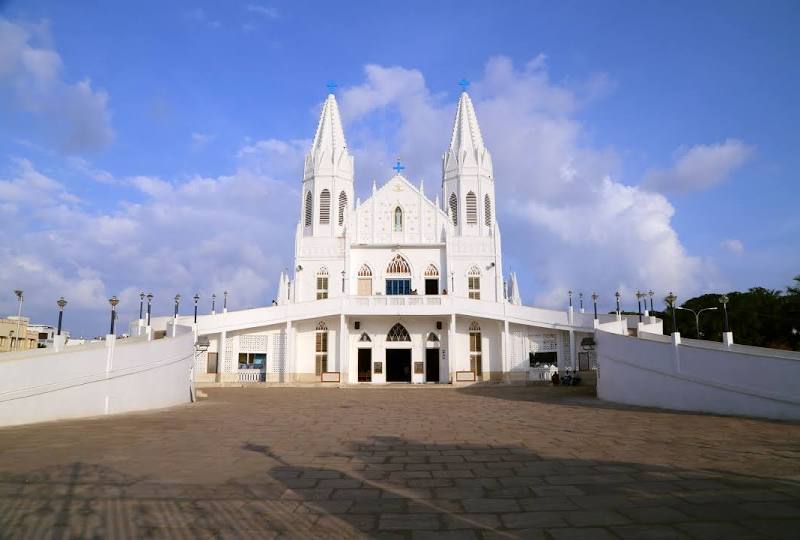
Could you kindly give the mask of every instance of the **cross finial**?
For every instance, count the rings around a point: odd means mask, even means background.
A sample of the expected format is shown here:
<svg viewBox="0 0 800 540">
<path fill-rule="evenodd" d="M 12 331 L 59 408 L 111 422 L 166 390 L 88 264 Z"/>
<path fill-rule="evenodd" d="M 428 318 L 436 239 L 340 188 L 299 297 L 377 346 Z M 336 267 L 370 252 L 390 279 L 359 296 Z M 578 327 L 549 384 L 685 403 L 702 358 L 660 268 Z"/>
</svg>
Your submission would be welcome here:
<svg viewBox="0 0 800 540">
<path fill-rule="evenodd" d="M 462 91 L 466 92 L 466 91 L 470 84 L 470 82 L 464 78 L 463 78 L 459 81 L 458 85 L 462 87 Z"/>
<path fill-rule="evenodd" d="M 396 171 L 396 173 L 399 175 L 401 171 L 405 169 L 405 167 L 401 165 L 400 159 L 398 158 L 395 166 L 391 168 Z"/>
<path fill-rule="evenodd" d="M 338 85 L 333 81 L 327 81 L 329 82 L 325 85 L 328 89 L 329 93 L 333 93 L 335 89 L 336 89 Z"/>
</svg>

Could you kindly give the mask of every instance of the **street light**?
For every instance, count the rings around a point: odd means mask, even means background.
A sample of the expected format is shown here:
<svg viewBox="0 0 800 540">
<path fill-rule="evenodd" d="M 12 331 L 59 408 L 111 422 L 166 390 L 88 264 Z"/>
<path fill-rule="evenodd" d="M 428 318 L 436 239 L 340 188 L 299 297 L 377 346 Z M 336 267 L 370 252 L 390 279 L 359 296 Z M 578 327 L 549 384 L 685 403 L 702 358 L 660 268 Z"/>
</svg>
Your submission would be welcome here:
<svg viewBox="0 0 800 540">
<path fill-rule="evenodd" d="M 174 300 L 175 301 L 174 308 L 174 317 L 176 318 L 178 317 L 179 309 L 179 304 L 181 297 L 180 293 L 175 295 Z"/>
<path fill-rule="evenodd" d="M 214 292 L 212 295 L 212 311 L 211 309 L 212 314 L 215 314 L 215 305 L 216 295 Z"/>
<path fill-rule="evenodd" d="M 570 309 L 572 306 L 572 294 L 573 294 L 572 290 L 569 290 L 568 292 L 569 304 Z"/>
<path fill-rule="evenodd" d="M 139 320 L 142 320 L 143 316 L 143 304 L 145 296 L 144 292 L 140 292 L 140 303 Z"/>
<path fill-rule="evenodd" d="M 729 301 L 729 297 L 724 294 L 720 296 L 719 301 L 723 307 L 724 318 L 723 319 L 724 326 L 723 331 L 728 334 L 729 330 L 729 324 L 727 310 L 727 304 Z"/>
<path fill-rule="evenodd" d="M 616 302 L 616 313 L 619 318 L 620 314 L 620 292 L 616 290 L 615 294 Z"/>
<path fill-rule="evenodd" d="M 223 310 L 226 314 L 227 310 L 227 302 L 228 292 L 226 289 L 223 294 L 224 297 Z"/>
<path fill-rule="evenodd" d="M 19 350 L 20 346 L 20 330 L 21 318 L 22 304 L 24 299 L 22 290 L 14 290 L 14 294 L 16 295 L 18 302 L 17 328 L 16 332 L 17 340 L 16 345 L 16 349 Z"/>
<path fill-rule="evenodd" d="M 63 314 L 63 310 L 67 303 L 67 302 L 62 295 L 57 302 L 59 308 L 59 312 L 57 328 L 57 335 L 61 335 L 62 324 Z"/>
<path fill-rule="evenodd" d="M 150 326 L 151 320 L 151 303 L 153 298 L 153 294 L 149 292 L 146 296 L 147 302 L 147 322 L 146 326 Z"/>
<path fill-rule="evenodd" d="M 701 335 L 699 324 L 699 317 L 702 312 L 706 311 L 717 310 L 717 307 L 704 308 L 697 311 L 692 309 L 678 306 L 677 309 L 679 309 L 692 312 L 695 316 L 696 321 L 697 335 L 698 339 L 700 339 Z"/>
<path fill-rule="evenodd" d="M 116 296 L 112 296 L 109 300 L 111 307 L 111 313 L 110 334 L 115 336 L 115 327 L 116 313 L 115 309 L 119 302 L 119 300 Z"/>
<path fill-rule="evenodd" d="M 641 299 L 646 296 L 643 292 L 642 294 L 637 288 L 637 293 L 636 291 L 635 295 L 637 299 L 638 306 L 638 310 L 639 322 L 643 322 L 643 317 L 642 310 Z"/>
<path fill-rule="evenodd" d="M 345 289 L 345 279 L 346 273 L 343 269 L 341 273 L 342 279 L 342 292 L 344 295 Z"/>
<path fill-rule="evenodd" d="M 653 301 L 654 292 L 652 289 L 648 291 L 648 294 L 650 298 L 650 314 L 652 315 L 653 310 L 654 312 Z"/>
<path fill-rule="evenodd" d="M 599 295 L 595 292 L 593 292 L 592 297 L 594 308 L 594 319 L 598 321 L 597 305 L 597 301 L 599 297 Z"/>
<path fill-rule="evenodd" d="M 675 311 L 675 303 L 678 297 L 671 292 L 665 299 L 670 307 L 672 312 L 673 333 L 677 332 L 676 318 Z"/>
<path fill-rule="evenodd" d="M 583 313 L 584 311 L 583 298 L 583 294 L 581 291 L 579 294 L 580 310 L 580 312 Z"/>
<path fill-rule="evenodd" d="M 196 293 L 193 299 L 194 299 L 194 324 L 197 324 L 197 314 L 199 297 L 199 293 Z"/>
</svg>

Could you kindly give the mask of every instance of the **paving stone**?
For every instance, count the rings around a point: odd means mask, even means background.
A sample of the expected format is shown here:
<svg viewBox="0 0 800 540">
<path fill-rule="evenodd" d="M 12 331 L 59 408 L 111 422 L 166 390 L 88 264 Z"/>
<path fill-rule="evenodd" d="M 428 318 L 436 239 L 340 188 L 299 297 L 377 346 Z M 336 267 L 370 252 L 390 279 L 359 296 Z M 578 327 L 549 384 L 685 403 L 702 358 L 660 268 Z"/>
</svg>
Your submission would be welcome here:
<svg viewBox="0 0 800 540">
<path fill-rule="evenodd" d="M 381 514 L 379 521 L 379 528 L 383 530 L 409 530 L 413 531 L 422 530 L 436 530 L 440 528 L 439 517 L 435 514 Z"/>
<path fill-rule="evenodd" d="M 649 525 L 637 525 L 617 526 L 611 527 L 612 531 L 624 540 L 688 540 L 690 537 L 683 532 L 671 526 L 647 524 Z"/>
<path fill-rule="evenodd" d="M 618 512 L 625 516 L 638 523 L 671 523 L 690 520 L 689 516 L 675 509 L 664 506 L 655 506 L 653 507 L 623 508 L 619 508 Z"/>
<path fill-rule="evenodd" d="M 515 512 L 511 513 L 500 514 L 500 518 L 504 526 L 511 529 L 528 528 L 559 527 L 568 525 L 567 523 L 559 514 L 551 512 Z"/>
<path fill-rule="evenodd" d="M 617 537 L 606 529 L 591 527 L 586 528 L 554 529 L 548 529 L 547 531 L 554 540 L 612 540 Z"/>
<path fill-rule="evenodd" d="M 723 522 L 693 522 L 689 523 L 681 523 L 674 525 L 679 529 L 687 533 L 692 537 L 704 540 L 755 539 L 765 539 L 764 535 L 737 523 Z"/>
<path fill-rule="evenodd" d="M 467 512 L 488 513 L 515 512 L 520 510 L 519 504 L 513 499 L 496 499 L 477 498 L 473 499 L 465 499 L 461 502 Z"/>
<path fill-rule="evenodd" d="M 626 524 L 632 521 L 614 510 L 578 510 L 580 511 L 567 512 L 563 513 L 570 524 L 577 527 L 596 526 L 602 526 Z"/>
</svg>

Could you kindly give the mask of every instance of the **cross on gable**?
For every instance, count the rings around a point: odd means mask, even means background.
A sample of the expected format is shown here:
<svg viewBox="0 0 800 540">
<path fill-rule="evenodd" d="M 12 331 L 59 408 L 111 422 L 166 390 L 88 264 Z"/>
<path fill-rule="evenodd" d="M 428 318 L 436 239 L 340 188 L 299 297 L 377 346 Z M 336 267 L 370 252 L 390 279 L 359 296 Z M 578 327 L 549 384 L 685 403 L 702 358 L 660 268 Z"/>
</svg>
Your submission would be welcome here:
<svg viewBox="0 0 800 540">
<path fill-rule="evenodd" d="M 399 158 L 398 157 L 396 165 L 391 169 L 395 170 L 398 175 L 399 175 L 401 171 L 405 169 L 405 167 L 401 165 Z"/>
<path fill-rule="evenodd" d="M 326 85 L 329 91 L 329 93 L 333 93 L 335 89 L 338 85 L 334 82 L 333 81 L 329 81 Z"/>
<path fill-rule="evenodd" d="M 470 84 L 471 83 L 467 80 L 463 78 L 459 81 L 458 85 L 462 87 L 462 91 L 466 91 Z"/>
</svg>

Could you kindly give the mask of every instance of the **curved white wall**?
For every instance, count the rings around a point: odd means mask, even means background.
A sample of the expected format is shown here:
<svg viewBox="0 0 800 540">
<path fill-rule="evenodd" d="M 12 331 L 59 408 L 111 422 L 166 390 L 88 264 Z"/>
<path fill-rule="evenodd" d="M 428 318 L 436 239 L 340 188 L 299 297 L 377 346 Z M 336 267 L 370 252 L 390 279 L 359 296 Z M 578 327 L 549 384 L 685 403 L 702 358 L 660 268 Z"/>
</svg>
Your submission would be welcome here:
<svg viewBox="0 0 800 540">
<path fill-rule="evenodd" d="M 715 342 L 688 340 L 676 345 L 669 337 L 643 334 L 644 338 L 617 335 L 598 330 L 596 336 L 599 370 L 597 387 L 598 397 L 605 400 L 628 404 L 680 410 L 784 419 L 800 419 L 800 353 L 734 345 L 729 347 Z"/>
<path fill-rule="evenodd" d="M 191 401 L 191 370 L 194 352 L 194 338 L 190 328 L 178 327 L 175 336 L 148 342 L 144 336 L 106 343 L 95 343 L 67 348 L 59 353 L 43 350 L 26 353 L 3 355 L 0 359 L 0 426 L 143 410 L 170 406 Z"/>
</svg>

